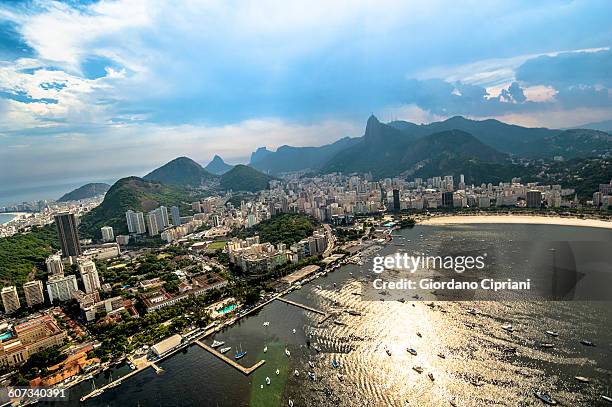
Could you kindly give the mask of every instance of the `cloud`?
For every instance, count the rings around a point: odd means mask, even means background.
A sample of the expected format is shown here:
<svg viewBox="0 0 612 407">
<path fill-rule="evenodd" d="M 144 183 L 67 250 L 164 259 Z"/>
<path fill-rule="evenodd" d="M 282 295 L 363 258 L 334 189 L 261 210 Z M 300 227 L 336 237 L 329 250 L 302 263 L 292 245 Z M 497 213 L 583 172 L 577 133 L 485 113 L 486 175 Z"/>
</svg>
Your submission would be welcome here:
<svg viewBox="0 0 612 407">
<path fill-rule="evenodd" d="M 460 7 L 449 7 L 448 2 L 418 0 L 348 1 L 327 2 L 270 0 L 229 2 L 218 0 L 187 2 L 132 0 L 103 0 L 91 2 L 61 1 L 6 2 L 0 5 L 0 135 L 0 146 L 32 145 L 17 156 L 21 164 L 5 170 L 18 180 L 60 177 L 66 165 L 76 172 L 78 162 L 87 174 L 144 170 L 173 157 L 194 152 L 202 162 L 216 153 L 238 160 L 248 156 L 251 149 L 264 144 L 272 148 L 281 144 L 316 145 L 363 133 L 363 120 L 372 112 L 390 119 L 397 118 L 425 122 L 459 114 L 475 118 L 493 117 L 556 126 L 553 118 L 567 125 L 610 118 L 612 108 L 610 100 L 610 41 L 612 34 L 608 19 L 612 6 L 605 1 L 559 3 L 552 1 L 511 3 L 500 0 L 485 2 L 468 1 Z M 589 108 L 597 118 L 584 119 Z"/>
</svg>

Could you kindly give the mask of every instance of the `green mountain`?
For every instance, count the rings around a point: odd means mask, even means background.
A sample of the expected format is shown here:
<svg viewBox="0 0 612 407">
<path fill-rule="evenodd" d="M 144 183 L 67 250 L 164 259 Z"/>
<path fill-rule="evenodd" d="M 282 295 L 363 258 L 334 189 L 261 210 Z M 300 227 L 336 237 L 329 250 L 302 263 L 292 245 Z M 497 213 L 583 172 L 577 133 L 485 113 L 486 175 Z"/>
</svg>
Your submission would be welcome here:
<svg viewBox="0 0 612 407">
<path fill-rule="evenodd" d="M 578 129 L 589 129 L 602 131 L 610 133 L 612 133 L 612 120 L 606 120 L 606 121 L 587 123 L 573 128 Z"/>
<path fill-rule="evenodd" d="M 208 163 L 204 169 L 209 172 L 216 175 L 221 175 L 227 172 L 233 168 L 233 166 L 226 163 L 224 161 L 219 155 L 215 155 L 212 161 Z"/>
<path fill-rule="evenodd" d="M 268 189 L 270 181 L 274 179 L 274 178 L 259 171 L 249 166 L 243 165 L 235 165 L 232 169 L 221 176 L 220 181 L 220 188 L 223 190 L 231 190 L 235 192 L 242 191 L 254 192 L 262 190 Z"/>
<path fill-rule="evenodd" d="M 216 175 L 212 174 L 207 171 L 198 163 L 187 157 L 179 157 L 156 169 L 143 177 L 144 180 L 161 182 L 165 184 L 196 187 L 200 187 L 216 179 Z"/>
<path fill-rule="evenodd" d="M 65 194 L 60 198 L 59 197 L 58 202 L 74 201 L 84 199 L 90 198 L 101 195 L 107 192 L 111 185 L 104 183 L 88 183 L 72 191 Z"/>
<path fill-rule="evenodd" d="M 555 156 L 562 156 L 566 159 L 592 157 L 598 156 L 612 151 L 612 135 L 602 131 L 587 129 L 571 129 L 550 137 L 547 137 L 540 141 L 540 147 L 543 152 L 542 157 L 551 158 Z"/>
<path fill-rule="evenodd" d="M 137 177 L 128 177 L 119 180 L 109 189 L 100 205 L 80 218 L 80 231 L 84 237 L 99 237 L 101 226 L 112 226 L 116 235 L 127 233 L 127 227 L 125 213 L 128 210 L 141 211 L 145 212 L 156 208 L 161 205 L 169 206 L 178 205 L 189 199 L 189 191 L 179 186 L 168 185 L 155 181 L 150 181 Z"/>
<path fill-rule="evenodd" d="M 403 173 L 412 174 L 425 167 L 432 169 L 437 168 L 447 168 L 446 163 L 471 160 L 472 162 L 498 164 L 506 163 L 508 159 L 506 155 L 484 144 L 470 134 L 457 130 L 445 131 L 417 138 L 395 127 L 381 123 L 372 115 L 368 120 L 365 134 L 359 143 L 336 154 L 323 168 L 322 172 L 371 172 L 376 178 L 396 176 Z"/>
<path fill-rule="evenodd" d="M 560 134 L 561 130 L 542 128 L 530 128 L 507 124 L 493 119 L 489 119 L 480 121 L 467 119 L 460 116 L 456 116 L 443 121 L 420 125 L 402 121 L 389 122 L 390 126 L 398 129 L 405 133 L 415 137 L 421 137 L 435 133 L 452 130 L 460 130 L 470 134 L 485 144 L 501 152 L 523 156 L 537 157 L 547 151 L 539 144 L 542 139 Z"/>
<path fill-rule="evenodd" d="M 251 159 L 250 166 L 264 172 L 272 174 L 278 174 L 284 172 L 291 172 L 311 170 L 317 170 L 323 166 L 329 159 L 339 152 L 357 143 L 360 139 L 345 137 L 331 144 L 318 147 L 294 147 L 285 145 L 280 147 L 274 152 L 268 150 L 264 147 L 260 148 L 251 155 Z"/>
</svg>

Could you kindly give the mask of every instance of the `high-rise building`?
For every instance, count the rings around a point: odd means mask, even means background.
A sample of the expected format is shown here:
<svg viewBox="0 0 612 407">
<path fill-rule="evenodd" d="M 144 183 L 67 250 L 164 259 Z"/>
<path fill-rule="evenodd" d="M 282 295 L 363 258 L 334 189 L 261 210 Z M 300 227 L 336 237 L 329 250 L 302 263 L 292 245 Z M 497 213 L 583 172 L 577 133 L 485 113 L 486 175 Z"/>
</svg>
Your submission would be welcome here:
<svg viewBox="0 0 612 407">
<path fill-rule="evenodd" d="M 63 275 L 64 271 L 64 264 L 60 256 L 58 255 L 51 255 L 53 256 L 49 256 L 46 260 L 46 264 L 47 270 L 50 275 Z"/>
<path fill-rule="evenodd" d="M 400 207 L 400 191 L 397 189 L 393 189 L 393 209 L 395 212 L 399 212 L 401 208 Z"/>
<path fill-rule="evenodd" d="M 453 208 L 454 204 L 454 193 L 450 191 L 448 191 L 442 193 L 442 206 L 448 208 Z"/>
<path fill-rule="evenodd" d="M 146 233 L 144 215 L 142 212 L 135 212 L 129 209 L 126 213 L 126 217 L 128 228 L 129 233 L 136 234 L 142 234 Z"/>
<path fill-rule="evenodd" d="M 16 287 L 14 286 L 6 286 L 1 289 L 0 294 L 3 303 L 4 309 L 6 314 L 10 314 L 16 311 L 21 307 Z"/>
<path fill-rule="evenodd" d="M 31 307 L 35 305 L 41 304 L 44 302 L 43 287 L 43 283 L 39 280 L 36 280 L 25 283 L 23 286 L 24 293 L 26 301 L 28 307 Z"/>
<path fill-rule="evenodd" d="M 105 226 L 101 228 L 102 241 L 106 242 L 110 242 L 114 241 L 114 232 L 112 227 L 108 226 Z"/>
<path fill-rule="evenodd" d="M 95 264 L 92 260 L 86 259 L 79 259 L 78 264 L 78 268 L 84 287 L 86 293 L 91 293 L 99 290 L 101 286 L 97 270 Z"/>
<path fill-rule="evenodd" d="M 146 220 L 147 218 L 147 225 L 148 231 L 150 236 L 155 236 L 159 234 L 159 230 L 158 219 L 157 214 L 154 212 L 156 211 L 152 211 L 147 214 Z"/>
<path fill-rule="evenodd" d="M 155 210 L 158 211 L 158 216 L 161 221 L 162 222 L 157 222 L 161 225 L 161 229 L 168 227 L 170 225 L 167 207 L 163 206 L 161 206 Z"/>
<path fill-rule="evenodd" d="M 67 301 L 71 299 L 74 292 L 78 290 L 77 281 L 75 275 L 71 275 L 63 276 L 56 275 L 48 278 L 47 284 L 47 291 L 51 304 L 54 300 L 63 301 Z"/>
<path fill-rule="evenodd" d="M 529 190 L 526 195 L 527 207 L 532 208 L 539 208 L 541 207 L 542 199 L 542 195 L 541 191 L 537 190 Z"/>
<path fill-rule="evenodd" d="M 65 258 L 78 256 L 82 254 L 82 250 L 80 245 L 76 220 L 74 214 L 68 213 L 60 213 L 55 215 L 55 222 L 57 227 L 59 239 L 63 257 Z"/>
<path fill-rule="evenodd" d="M 172 220 L 172 224 L 175 226 L 181 226 L 180 213 L 178 206 L 172 206 L 171 209 Z"/>
</svg>

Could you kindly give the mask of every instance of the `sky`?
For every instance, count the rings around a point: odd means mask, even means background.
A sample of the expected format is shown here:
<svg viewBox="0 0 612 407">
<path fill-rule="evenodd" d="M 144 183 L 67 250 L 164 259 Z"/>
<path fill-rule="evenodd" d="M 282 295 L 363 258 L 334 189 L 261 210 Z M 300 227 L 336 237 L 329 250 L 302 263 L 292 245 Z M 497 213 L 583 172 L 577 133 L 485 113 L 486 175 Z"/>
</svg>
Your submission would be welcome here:
<svg viewBox="0 0 612 407">
<path fill-rule="evenodd" d="M 345 136 L 362 136 L 367 118 L 373 112 L 381 121 L 402 120 L 424 123 L 461 115 L 475 119 L 490 118 L 527 126 L 566 127 L 612 119 L 612 23 L 611 1 L 412 1 L 408 0 L 346 1 L 230 1 L 103 0 L 99 1 L 12 1 L 0 1 L 0 192 L 76 182 L 114 179 L 129 175 L 142 175 L 175 157 L 186 155 L 205 165 L 217 153 L 230 163 L 247 162 L 251 152 L 263 145 L 273 150 L 282 145 L 309 146 L 327 144 Z"/>
</svg>

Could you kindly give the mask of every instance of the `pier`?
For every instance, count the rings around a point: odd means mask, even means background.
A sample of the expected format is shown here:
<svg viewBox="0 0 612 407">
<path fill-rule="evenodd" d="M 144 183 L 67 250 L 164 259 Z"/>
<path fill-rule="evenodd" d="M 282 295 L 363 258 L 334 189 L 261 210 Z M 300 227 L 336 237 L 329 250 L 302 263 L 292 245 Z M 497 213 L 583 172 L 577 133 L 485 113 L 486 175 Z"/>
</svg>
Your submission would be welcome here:
<svg viewBox="0 0 612 407">
<path fill-rule="evenodd" d="M 303 304 L 298 303 L 281 297 L 277 297 L 276 300 L 295 306 L 303 309 L 308 311 L 316 313 L 320 315 L 327 316 L 327 314 L 323 311 L 312 308 Z"/>
<path fill-rule="evenodd" d="M 261 360 L 254 365 L 248 368 L 241 365 L 234 360 L 233 360 L 221 353 L 217 351 L 213 348 L 199 340 L 193 341 L 198 345 L 212 354 L 238 370 L 245 375 L 250 375 L 254 371 L 265 363 L 265 360 Z"/>
</svg>

